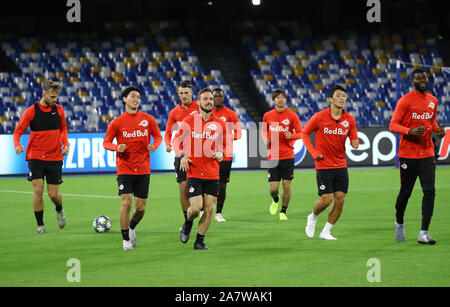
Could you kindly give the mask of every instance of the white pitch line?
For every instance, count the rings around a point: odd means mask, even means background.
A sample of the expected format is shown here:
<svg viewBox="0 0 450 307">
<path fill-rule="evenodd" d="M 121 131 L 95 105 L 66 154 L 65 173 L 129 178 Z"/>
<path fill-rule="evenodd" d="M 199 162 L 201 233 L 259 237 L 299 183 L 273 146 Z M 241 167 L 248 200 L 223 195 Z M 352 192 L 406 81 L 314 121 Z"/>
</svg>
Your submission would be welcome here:
<svg viewBox="0 0 450 307">
<path fill-rule="evenodd" d="M 119 198 L 118 196 L 114 196 L 96 195 L 90 195 L 74 194 L 70 194 L 62 193 L 60 194 L 64 196 L 81 197 L 100 198 L 108 198 L 117 199 Z M 0 190 L 0 192 L 7 193 L 11 193 L 28 194 L 32 194 L 35 192 L 28 191 L 24 191 L 6 190 Z"/>
</svg>

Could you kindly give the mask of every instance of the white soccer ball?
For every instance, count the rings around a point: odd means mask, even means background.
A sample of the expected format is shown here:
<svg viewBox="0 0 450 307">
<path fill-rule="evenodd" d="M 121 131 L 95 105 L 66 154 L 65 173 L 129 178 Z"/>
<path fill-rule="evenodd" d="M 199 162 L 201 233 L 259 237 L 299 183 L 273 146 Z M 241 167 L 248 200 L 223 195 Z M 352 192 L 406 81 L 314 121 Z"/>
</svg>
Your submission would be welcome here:
<svg viewBox="0 0 450 307">
<path fill-rule="evenodd" d="M 95 218 L 93 222 L 93 229 L 97 232 L 101 233 L 106 232 L 110 230 L 112 225 L 109 217 L 103 215 Z"/>
</svg>

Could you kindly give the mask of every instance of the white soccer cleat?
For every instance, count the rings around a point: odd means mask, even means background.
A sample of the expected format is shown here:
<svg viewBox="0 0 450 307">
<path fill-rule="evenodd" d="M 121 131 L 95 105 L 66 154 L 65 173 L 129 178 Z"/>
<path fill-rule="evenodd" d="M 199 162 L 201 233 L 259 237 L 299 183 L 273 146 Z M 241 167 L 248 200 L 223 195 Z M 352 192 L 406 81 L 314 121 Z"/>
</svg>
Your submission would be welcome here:
<svg viewBox="0 0 450 307">
<path fill-rule="evenodd" d="M 330 234 L 332 233 L 326 232 L 321 232 L 319 236 L 320 239 L 331 240 L 336 240 L 338 239 L 334 237 Z"/>
<path fill-rule="evenodd" d="M 123 250 L 125 251 L 129 251 L 133 250 L 133 249 L 132 245 L 131 240 L 125 241 L 127 240 L 123 240 Z"/>
<path fill-rule="evenodd" d="M 219 222 L 224 222 L 226 221 L 223 217 L 221 213 L 216 213 L 215 216 L 215 220 Z"/>
<path fill-rule="evenodd" d="M 134 246 L 135 248 L 137 241 L 135 229 L 133 229 L 129 228 L 129 237 L 133 248 Z"/>
<path fill-rule="evenodd" d="M 307 224 L 305 228 L 306 235 L 310 238 L 313 238 L 314 236 L 316 223 L 317 219 L 314 219 L 311 213 L 307 218 Z"/>
<path fill-rule="evenodd" d="M 39 226 L 38 226 L 35 232 L 35 234 L 41 234 L 45 233 L 45 226 L 43 225 Z"/>
<path fill-rule="evenodd" d="M 63 229 L 66 223 L 66 220 L 64 212 L 64 210 L 63 208 L 60 212 L 56 211 L 57 222 L 59 227 L 59 228 Z"/>
</svg>

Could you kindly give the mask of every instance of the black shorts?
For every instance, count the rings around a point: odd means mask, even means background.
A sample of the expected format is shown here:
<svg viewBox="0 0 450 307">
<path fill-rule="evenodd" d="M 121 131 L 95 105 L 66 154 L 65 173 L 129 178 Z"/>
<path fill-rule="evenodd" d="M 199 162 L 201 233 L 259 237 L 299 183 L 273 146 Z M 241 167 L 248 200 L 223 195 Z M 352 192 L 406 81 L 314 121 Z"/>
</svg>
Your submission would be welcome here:
<svg viewBox="0 0 450 307">
<path fill-rule="evenodd" d="M 219 180 L 198 179 L 196 178 L 190 178 L 187 180 L 188 198 L 189 198 L 205 194 L 211 195 L 217 197 L 219 192 Z"/>
<path fill-rule="evenodd" d="M 230 179 L 230 175 L 231 171 L 232 161 L 223 161 L 219 163 L 220 165 L 220 173 L 219 171 L 220 178 L 220 182 L 223 183 L 228 183 Z"/>
<path fill-rule="evenodd" d="M 324 169 L 316 170 L 316 177 L 319 197 L 320 195 L 333 193 L 338 191 L 342 192 L 347 193 L 348 190 L 349 180 L 347 168 L 339 168 L 337 169 Z"/>
<path fill-rule="evenodd" d="M 269 161 L 269 163 L 274 166 L 268 169 L 268 180 L 269 182 L 284 180 L 289 180 L 289 181 L 294 179 L 294 159 L 285 159 L 283 160 L 273 160 Z"/>
<path fill-rule="evenodd" d="M 119 190 L 118 195 L 127 194 L 132 194 L 136 197 L 144 199 L 148 198 L 149 185 L 150 181 L 150 174 L 144 175 L 117 175 L 118 188 Z"/>
<path fill-rule="evenodd" d="M 176 181 L 179 183 L 187 180 L 186 172 L 185 172 L 180 169 L 180 165 L 181 157 L 175 157 L 174 165 L 176 174 Z"/>
<path fill-rule="evenodd" d="M 46 179 L 47 184 L 51 184 L 58 185 L 62 183 L 62 169 L 63 161 L 48 161 L 32 159 L 28 161 L 29 173 L 28 178 L 28 182 L 37 179 Z"/>
</svg>

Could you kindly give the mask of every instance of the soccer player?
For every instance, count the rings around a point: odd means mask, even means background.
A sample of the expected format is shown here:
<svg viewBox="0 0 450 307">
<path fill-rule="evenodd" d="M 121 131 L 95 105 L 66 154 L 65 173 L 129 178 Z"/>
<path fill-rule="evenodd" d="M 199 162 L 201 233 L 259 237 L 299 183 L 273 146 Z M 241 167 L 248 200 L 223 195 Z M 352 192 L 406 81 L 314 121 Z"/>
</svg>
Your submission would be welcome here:
<svg viewBox="0 0 450 307">
<path fill-rule="evenodd" d="M 62 182 L 62 174 L 63 156 L 68 154 L 69 150 L 68 134 L 64 111 L 62 106 L 57 104 L 58 97 L 62 88 L 62 83 L 55 82 L 48 80 L 44 80 L 42 84 L 43 93 L 41 100 L 25 110 L 14 132 L 13 137 L 16 154 L 24 153 L 25 149 L 20 143 L 20 138 L 29 126 L 31 131 L 26 151 L 26 160 L 28 161 L 29 173 L 28 180 L 32 182 L 33 188 L 33 197 L 32 202 L 37 225 L 36 234 L 41 234 L 45 232 L 45 226 L 43 221 L 44 203 L 43 199 L 44 183 L 44 177 L 47 183 L 47 193 L 51 200 L 55 204 L 57 221 L 59 228 L 63 228 L 66 223 L 66 219 L 62 205 L 62 196 L 59 192 L 59 186 Z"/>
<path fill-rule="evenodd" d="M 178 132 L 174 140 L 174 145 L 182 151 L 183 155 L 180 162 L 180 168 L 187 173 L 187 182 L 189 201 L 190 205 L 187 211 L 187 218 L 180 232 L 180 239 L 182 243 L 187 243 L 189 239 L 190 233 L 195 219 L 199 214 L 201 209 L 204 208 L 204 213 L 199 220 L 197 236 L 193 249 L 202 250 L 210 250 L 204 242 L 204 238 L 208 230 L 210 225 L 215 204 L 219 190 L 219 162 L 221 162 L 224 156 L 223 151 L 223 145 L 225 142 L 225 134 L 226 128 L 224 123 L 212 114 L 214 101 L 212 92 L 208 87 L 200 91 L 197 96 L 199 103 L 199 114 L 189 115 L 181 124 Z"/>
<path fill-rule="evenodd" d="M 185 80 L 180 82 L 179 86 L 177 88 L 177 92 L 180 99 L 180 104 L 170 111 L 166 126 L 165 136 L 164 138 L 166 146 L 166 151 L 170 153 L 173 149 L 172 142 L 172 135 L 175 135 L 179 125 L 188 115 L 198 113 L 199 106 L 196 101 L 192 99 L 193 92 L 192 91 L 192 82 Z M 186 173 L 180 169 L 181 152 L 175 149 L 175 159 L 174 164 L 176 175 L 176 179 L 179 185 L 180 201 L 185 220 L 187 215 L 187 211 L 189 207 L 189 201 L 187 191 Z"/>
<path fill-rule="evenodd" d="M 345 144 L 347 137 L 349 137 L 351 145 L 355 149 L 359 147 L 359 140 L 357 134 L 356 122 L 353 116 L 348 113 L 343 109 L 346 101 L 346 89 L 339 85 L 335 85 L 330 89 L 327 101 L 331 106 L 313 115 L 304 128 L 302 132 L 302 139 L 309 152 L 315 160 L 316 176 L 318 191 L 320 198 L 315 202 L 312 213 L 308 216 L 305 230 L 308 237 L 312 238 L 314 236 L 316 223 L 318 215 L 323 211 L 334 201 L 334 204 L 329 213 L 327 222 L 319 236 L 320 239 L 333 240 L 337 240 L 330 232 L 342 213 L 349 182 L 345 152 Z M 313 145 L 310 138 L 311 132 L 315 132 L 315 148 Z"/>
<path fill-rule="evenodd" d="M 437 98 L 427 92 L 428 84 L 427 74 L 421 69 L 415 69 L 411 75 L 411 82 L 415 89 L 400 98 L 392 116 L 390 124 L 390 130 L 400 134 L 400 142 L 398 154 L 400 169 L 400 190 L 396 202 L 396 219 L 394 223 L 396 240 L 399 242 L 406 242 L 404 223 L 404 215 L 407 204 L 413 190 L 417 177 L 419 177 L 423 192 L 422 205 L 422 221 L 421 230 L 418 237 L 418 243 L 431 245 L 436 243 L 436 240 L 429 236 L 428 231 L 432 216 L 434 207 L 435 193 L 435 173 L 436 167 L 434 157 L 434 145 L 430 133 L 435 132 L 440 139 L 445 135 L 445 130 L 437 126 L 436 119 L 438 102 Z"/>
<path fill-rule="evenodd" d="M 239 118 L 235 112 L 223 104 L 224 100 L 224 91 L 220 88 L 216 88 L 213 90 L 214 104 L 213 115 L 221 120 L 225 123 L 227 128 L 226 135 L 226 143 L 224 149 L 224 157 L 220 164 L 220 175 L 219 194 L 217 200 L 217 205 L 216 209 L 215 220 L 219 222 L 224 222 L 227 221 L 223 218 L 222 213 L 223 208 L 226 197 L 226 191 L 227 183 L 229 183 L 232 163 L 233 159 L 233 140 L 237 140 L 241 138 L 242 134 Z"/>
<path fill-rule="evenodd" d="M 282 207 L 279 216 L 280 220 L 287 220 L 286 212 L 291 198 L 291 182 L 294 177 L 294 144 L 296 140 L 301 138 L 301 132 L 302 128 L 301 123 L 297 115 L 286 107 L 287 99 L 287 95 L 285 91 L 281 89 L 277 89 L 271 94 L 275 105 L 274 109 L 265 113 L 263 117 L 263 125 L 261 131 L 263 141 L 268 145 L 268 158 L 270 165 L 268 172 L 268 178 L 270 190 L 270 194 L 273 200 L 269 208 L 270 215 L 274 215 L 278 212 L 279 196 L 279 184 L 281 179 L 283 188 L 282 203 Z"/>
<path fill-rule="evenodd" d="M 116 160 L 117 170 L 118 193 L 121 198 L 120 223 L 123 241 L 123 250 L 132 250 L 137 242 L 135 228 L 144 216 L 148 194 L 150 178 L 150 153 L 153 153 L 159 146 L 162 141 L 162 137 L 156 121 L 154 117 L 139 110 L 140 102 L 140 89 L 135 87 L 128 87 L 122 91 L 122 101 L 126 110 L 123 114 L 112 120 L 108 126 L 103 143 L 104 148 L 113 151 L 117 152 Z M 135 208 L 130 221 L 130 215 L 134 194 L 134 200 Z M 117 139 L 117 144 L 113 144 L 113 139 Z M 153 143 L 150 142 L 153 136 Z"/>
</svg>

